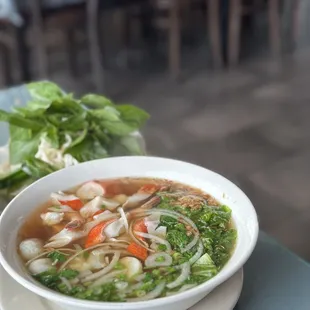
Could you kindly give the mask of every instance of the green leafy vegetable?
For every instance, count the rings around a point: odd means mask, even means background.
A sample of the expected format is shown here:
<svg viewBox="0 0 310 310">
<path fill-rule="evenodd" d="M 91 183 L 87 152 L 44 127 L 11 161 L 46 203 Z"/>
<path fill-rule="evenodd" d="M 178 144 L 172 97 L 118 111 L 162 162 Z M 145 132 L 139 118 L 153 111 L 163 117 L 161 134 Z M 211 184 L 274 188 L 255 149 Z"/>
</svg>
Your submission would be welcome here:
<svg viewBox="0 0 310 310">
<path fill-rule="evenodd" d="M 79 273 L 78 271 L 70 269 L 64 269 L 60 271 L 59 274 L 60 277 L 63 277 L 67 279 L 72 279 L 76 278 Z"/>
<path fill-rule="evenodd" d="M 50 252 L 47 256 L 49 259 L 50 257 L 55 264 L 55 262 L 58 263 L 58 262 L 61 263 L 66 261 L 66 259 L 67 259 L 65 254 L 58 251 L 52 251 L 54 252 Z"/>
<path fill-rule="evenodd" d="M 181 249 L 183 248 L 189 243 L 190 239 L 187 235 L 185 231 L 173 230 L 168 230 L 168 232 L 166 238 L 173 248 L 174 249 Z"/>
<path fill-rule="evenodd" d="M 77 100 L 73 95 L 64 93 L 58 85 L 46 81 L 27 84 L 27 87 L 32 98 L 25 107 L 17 107 L 10 113 L 0 110 L 0 121 L 9 123 L 10 135 L 9 149 L 10 165 L 18 165 L 22 168 L 18 171 L 12 169 L 4 175 L 0 175 L 0 189 L 5 189 L 7 193 L 15 191 L 27 184 L 54 171 L 76 163 L 118 155 L 144 155 L 137 138 L 131 134 L 140 129 L 149 116 L 146 112 L 134 106 L 128 105 L 116 105 L 109 99 L 103 96 L 93 94 L 89 94 Z"/>
</svg>

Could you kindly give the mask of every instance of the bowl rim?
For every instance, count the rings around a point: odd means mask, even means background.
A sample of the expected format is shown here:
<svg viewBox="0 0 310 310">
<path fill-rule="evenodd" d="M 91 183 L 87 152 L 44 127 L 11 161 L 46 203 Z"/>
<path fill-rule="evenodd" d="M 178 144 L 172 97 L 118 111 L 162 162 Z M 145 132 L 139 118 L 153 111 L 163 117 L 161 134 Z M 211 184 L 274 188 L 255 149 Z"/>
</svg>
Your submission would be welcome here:
<svg viewBox="0 0 310 310">
<path fill-rule="evenodd" d="M 16 196 L 12 200 L 5 208 L 0 217 L 0 232 L 2 222 L 9 210 L 19 198 L 19 196 L 30 188 L 42 182 L 48 182 L 49 178 L 61 173 L 65 170 L 69 173 L 70 171 L 82 166 L 86 167 L 91 163 L 103 161 L 132 160 L 153 160 L 169 162 L 188 166 L 197 169 L 203 170 L 214 177 L 220 180 L 229 186 L 245 200 L 250 212 L 252 213 L 254 225 L 251 229 L 253 238 L 251 240 L 247 248 L 241 256 L 236 264 L 233 268 L 223 269 L 216 275 L 222 275 L 219 277 L 214 277 L 207 281 L 189 290 L 170 296 L 145 301 L 131 302 L 114 302 L 92 301 L 79 299 L 62 294 L 39 285 L 20 275 L 7 261 L 0 250 L 0 262 L 3 267 L 8 273 L 13 278 L 20 284 L 29 290 L 38 295 L 58 303 L 68 304 L 67 305 L 99 310 L 104 305 L 112 310 L 129 308 L 130 309 L 140 309 L 149 306 L 160 306 L 164 304 L 169 304 L 189 298 L 194 295 L 198 295 L 204 292 L 209 292 L 227 280 L 241 268 L 251 255 L 256 245 L 258 237 L 259 229 L 257 214 L 252 203 L 245 193 L 235 184 L 223 176 L 213 171 L 198 165 L 179 160 L 161 157 L 147 156 L 120 156 L 95 160 L 82 163 L 52 173 L 36 181 L 27 187 Z M 206 290 L 209 285 L 211 290 Z"/>
</svg>

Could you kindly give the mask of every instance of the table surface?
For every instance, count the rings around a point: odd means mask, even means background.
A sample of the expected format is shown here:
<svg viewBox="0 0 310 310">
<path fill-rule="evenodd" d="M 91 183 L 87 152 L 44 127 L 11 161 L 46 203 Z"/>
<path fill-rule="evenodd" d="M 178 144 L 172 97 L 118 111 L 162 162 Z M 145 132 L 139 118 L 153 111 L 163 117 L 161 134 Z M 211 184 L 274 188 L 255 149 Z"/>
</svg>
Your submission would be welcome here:
<svg viewBox="0 0 310 310">
<path fill-rule="evenodd" d="M 310 310 L 310 295 L 309 291 L 310 277 L 310 265 L 268 236 L 267 234 L 260 232 L 257 245 L 252 255 L 244 267 L 244 287 L 239 301 L 234 310 Z M 24 86 L 20 86 L 6 90 L 0 91 L 0 108 L 8 111 L 14 106 L 21 106 L 30 98 Z M 0 122 L 0 145 L 6 143 L 8 138 L 7 125 Z"/>
</svg>

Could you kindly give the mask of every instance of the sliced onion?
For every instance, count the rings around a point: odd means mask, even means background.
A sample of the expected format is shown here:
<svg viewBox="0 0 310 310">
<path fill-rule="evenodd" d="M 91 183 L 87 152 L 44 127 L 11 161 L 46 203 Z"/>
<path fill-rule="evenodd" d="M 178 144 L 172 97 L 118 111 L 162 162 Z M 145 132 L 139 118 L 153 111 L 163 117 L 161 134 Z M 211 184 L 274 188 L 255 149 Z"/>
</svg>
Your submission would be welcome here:
<svg viewBox="0 0 310 310">
<path fill-rule="evenodd" d="M 115 287 L 119 290 L 123 291 L 124 290 L 128 287 L 128 282 L 120 281 L 115 283 Z"/>
<path fill-rule="evenodd" d="M 81 271 L 78 275 L 77 277 L 80 279 L 90 275 L 92 274 L 92 271 L 88 270 L 83 270 L 85 271 Z"/>
<path fill-rule="evenodd" d="M 107 274 L 106 274 L 99 278 L 90 285 L 90 287 L 93 287 L 101 285 L 107 283 L 111 281 L 113 281 L 114 277 L 115 277 L 121 274 L 126 272 L 125 268 L 124 270 L 119 270 L 113 271 Z"/>
<path fill-rule="evenodd" d="M 161 282 L 156 286 L 154 290 L 145 295 L 146 296 L 135 298 L 127 298 L 126 301 L 131 302 L 136 302 L 150 300 L 155 298 L 161 295 L 165 287 L 165 282 Z"/>
<path fill-rule="evenodd" d="M 177 294 L 188 290 L 196 286 L 197 286 L 196 282 L 195 284 L 186 284 L 181 287 L 178 291 L 173 292 L 169 292 L 165 295 L 170 296 Z"/>
<path fill-rule="evenodd" d="M 70 290 L 72 289 L 72 286 L 68 279 L 64 278 L 65 277 L 60 277 L 61 280 L 63 284 L 65 284 L 69 291 Z"/>
<path fill-rule="evenodd" d="M 128 232 L 129 228 L 129 226 L 127 218 L 125 213 L 122 207 L 120 207 L 116 210 L 120 213 L 121 217 L 123 220 L 124 225 L 127 232 Z"/>
<path fill-rule="evenodd" d="M 197 251 L 193 257 L 192 256 L 188 262 L 191 264 L 189 265 L 191 265 L 195 263 L 201 256 L 203 253 L 204 248 L 203 246 L 203 242 L 202 244 L 201 239 L 198 244 L 198 246 Z"/>
<path fill-rule="evenodd" d="M 80 246 L 82 245 L 77 244 L 73 244 L 73 246 L 77 251 L 81 251 L 84 249 Z"/>
<path fill-rule="evenodd" d="M 187 262 L 180 266 L 181 269 L 181 273 L 179 277 L 174 281 L 166 285 L 170 289 L 172 289 L 179 286 L 187 279 L 190 274 L 190 264 Z"/>
<path fill-rule="evenodd" d="M 173 261 L 171 256 L 168 254 L 164 252 L 158 252 L 147 257 L 147 258 L 145 261 L 145 266 L 148 267 L 164 267 L 171 266 Z M 156 260 L 161 257 L 163 257 L 165 260 L 161 262 L 157 261 Z"/>
<path fill-rule="evenodd" d="M 155 251 L 149 248 L 147 243 L 142 240 L 136 238 L 135 233 L 133 231 L 133 225 L 135 222 L 136 221 L 131 221 L 129 228 L 129 234 L 130 236 L 135 242 L 136 243 L 147 250 L 151 252 L 155 252 Z"/>
<path fill-rule="evenodd" d="M 180 213 L 174 211 L 168 210 L 158 210 L 154 209 L 156 210 L 146 210 L 142 212 L 138 212 L 134 213 L 133 211 L 132 215 L 140 216 L 144 214 L 155 214 L 157 213 L 161 215 L 165 215 L 174 218 L 179 221 L 181 219 L 187 224 L 191 226 L 193 228 L 194 236 L 194 237 L 191 242 L 186 245 L 182 250 L 181 248 L 181 253 L 187 252 L 187 251 L 191 250 L 191 248 L 195 246 L 199 239 L 199 231 L 195 223 L 189 218 Z"/>
<path fill-rule="evenodd" d="M 150 239 L 156 241 L 158 243 L 166 245 L 168 253 L 169 252 L 171 251 L 171 246 L 169 242 L 157 236 L 151 234 L 140 232 L 135 232 L 135 234 L 144 238 Z"/>
<path fill-rule="evenodd" d="M 99 278 L 104 275 L 108 273 L 114 268 L 118 261 L 120 257 L 120 251 L 115 251 L 115 253 L 112 260 L 108 266 L 97 272 L 93 273 L 93 274 L 86 277 L 82 280 L 83 283 L 87 282 L 92 281 Z"/>
<path fill-rule="evenodd" d="M 111 238 L 108 240 L 116 243 L 126 243 L 128 245 L 131 243 L 127 240 L 118 239 L 114 238 Z"/>
<path fill-rule="evenodd" d="M 138 282 L 143 280 L 146 276 L 146 274 L 144 273 L 142 274 L 140 274 L 134 277 L 133 280 L 137 281 Z"/>
<path fill-rule="evenodd" d="M 104 244 L 97 244 L 93 246 L 82 250 L 78 252 L 72 256 L 65 262 L 64 262 L 62 266 L 60 266 L 59 270 L 61 270 L 65 268 L 72 260 L 79 256 L 83 253 L 87 252 L 100 247 L 104 247 Z M 114 253 L 114 250 L 110 250 L 111 253 Z M 106 254 L 108 254 L 107 252 Z"/>
</svg>

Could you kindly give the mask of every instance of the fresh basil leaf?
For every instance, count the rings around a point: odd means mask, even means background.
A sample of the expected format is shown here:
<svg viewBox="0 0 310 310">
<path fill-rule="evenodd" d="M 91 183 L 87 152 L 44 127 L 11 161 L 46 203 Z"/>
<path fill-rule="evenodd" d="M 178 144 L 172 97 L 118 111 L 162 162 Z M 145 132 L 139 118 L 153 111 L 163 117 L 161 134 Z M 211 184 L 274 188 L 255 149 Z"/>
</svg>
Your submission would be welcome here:
<svg viewBox="0 0 310 310">
<path fill-rule="evenodd" d="M 35 178 L 40 178 L 45 176 L 57 170 L 50 165 L 46 163 L 41 160 L 34 158 L 32 159 L 25 160 L 25 161 L 22 168 L 24 172 L 31 176 Z"/>
<path fill-rule="evenodd" d="M 59 124 L 59 128 L 62 129 L 72 131 L 77 131 L 82 130 L 88 127 L 88 123 L 85 119 L 86 115 L 86 113 L 81 113 L 77 115 L 74 115 L 65 120 Z"/>
<path fill-rule="evenodd" d="M 108 106 L 102 109 L 92 110 L 88 111 L 89 116 L 96 119 L 100 121 L 112 121 L 112 122 L 116 121 L 120 121 L 120 113 L 114 107 Z"/>
<path fill-rule="evenodd" d="M 67 149 L 68 150 L 73 147 L 77 145 L 82 142 L 85 138 L 87 134 L 88 131 L 86 127 L 84 130 L 77 133 L 65 132 L 73 139 L 70 145 Z"/>
<path fill-rule="evenodd" d="M 46 137 L 47 139 L 54 148 L 58 149 L 60 145 L 59 142 L 59 136 L 57 128 L 54 126 L 49 126 L 46 131 Z"/>
<path fill-rule="evenodd" d="M 131 126 L 136 128 L 137 129 L 141 127 L 149 118 L 149 114 L 143 110 L 135 106 L 131 105 L 119 105 L 118 104 L 117 109 L 121 114 L 121 119 Z"/>
<path fill-rule="evenodd" d="M 80 162 L 83 162 L 96 159 L 104 158 L 108 156 L 108 153 L 106 149 L 102 146 L 98 140 L 93 137 L 89 135 L 87 135 L 83 141 L 65 152 L 70 154 Z"/>
<path fill-rule="evenodd" d="M 34 157 L 38 149 L 38 146 L 40 142 L 41 133 L 40 132 L 33 134 L 31 130 L 18 127 L 12 125 L 9 127 L 10 131 L 10 141 L 9 146 L 10 160 L 10 164 L 18 164 L 23 162 L 27 158 Z"/>
<path fill-rule="evenodd" d="M 46 111 L 48 115 L 55 113 L 74 114 L 79 114 L 83 112 L 84 112 L 84 110 L 82 106 L 76 101 L 69 96 L 66 96 L 59 99 L 53 101 L 49 107 Z"/>
<path fill-rule="evenodd" d="M 81 98 L 81 103 L 90 108 L 94 108 L 97 109 L 104 108 L 107 106 L 113 106 L 113 103 L 107 98 L 103 96 L 93 94 L 89 94 L 84 96 Z"/>
<path fill-rule="evenodd" d="M 2 121 L 10 123 L 12 125 L 14 125 L 20 127 L 34 130 L 38 130 L 44 127 L 44 123 L 41 121 L 35 120 L 33 119 L 25 118 L 22 116 L 16 113 L 9 113 L 2 110 L 0 110 L 0 121 Z"/>
<path fill-rule="evenodd" d="M 127 124 L 122 121 L 102 121 L 100 125 L 101 127 L 102 128 L 106 130 L 111 134 L 117 136 L 124 136 L 128 135 L 136 130 L 136 128 L 131 126 Z"/>
<path fill-rule="evenodd" d="M 51 101 L 56 100 L 63 97 L 63 91 L 54 83 L 46 81 L 41 81 L 39 82 L 35 82 L 27 84 L 27 88 L 31 96 L 34 100 L 43 101 Z"/>
</svg>

